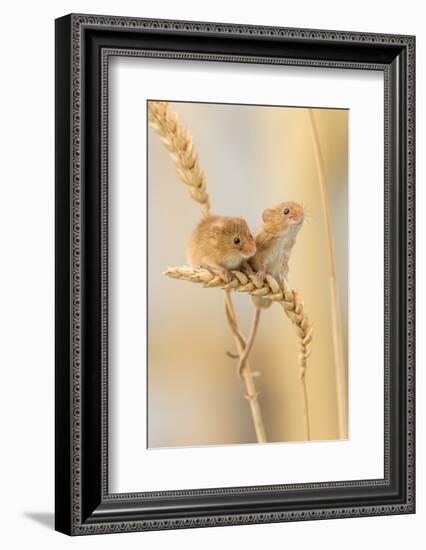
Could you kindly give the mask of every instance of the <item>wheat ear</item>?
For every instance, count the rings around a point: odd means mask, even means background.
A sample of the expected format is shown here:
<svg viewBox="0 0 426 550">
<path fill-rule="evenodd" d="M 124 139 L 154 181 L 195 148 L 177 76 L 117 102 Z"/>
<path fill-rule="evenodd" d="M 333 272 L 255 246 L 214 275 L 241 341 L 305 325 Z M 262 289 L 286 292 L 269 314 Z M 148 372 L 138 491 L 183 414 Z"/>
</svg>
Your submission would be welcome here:
<svg viewBox="0 0 426 550">
<path fill-rule="evenodd" d="M 240 271 L 232 271 L 232 279 L 228 282 L 223 281 L 216 273 L 204 268 L 194 268 L 186 266 L 168 268 L 163 274 L 169 277 L 200 284 L 208 288 L 220 288 L 225 290 L 229 296 L 231 290 L 256 296 L 265 297 L 280 304 L 287 316 L 294 325 L 299 341 L 300 349 L 299 358 L 300 378 L 303 398 L 305 437 L 307 441 L 311 439 L 310 421 L 306 383 L 307 360 L 311 353 L 313 334 L 313 327 L 305 311 L 304 304 L 298 292 L 291 289 L 283 277 L 279 282 L 273 277 L 267 274 L 265 281 L 261 281 L 255 274 L 247 274 Z M 240 352 L 240 358 L 245 356 Z"/>
<path fill-rule="evenodd" d="M 204 174 L 199 165 L 198 156 L 194 149 L 191 133 L 183 127 L 177 114 L 171 110 L 168 102 L 156 101 L 150 101 L 148 104 L 148 118 L 150 123 L 160 136 L 161 140 L 170 153 L 175 163 L 179 177 L 188 187 L 191 195 L 194 200 L 202 205 L 202 210 L 204 215 L 208 215 L 210 210 L 209 196 L 206 190 L 206 179 Z"/>
</svg>

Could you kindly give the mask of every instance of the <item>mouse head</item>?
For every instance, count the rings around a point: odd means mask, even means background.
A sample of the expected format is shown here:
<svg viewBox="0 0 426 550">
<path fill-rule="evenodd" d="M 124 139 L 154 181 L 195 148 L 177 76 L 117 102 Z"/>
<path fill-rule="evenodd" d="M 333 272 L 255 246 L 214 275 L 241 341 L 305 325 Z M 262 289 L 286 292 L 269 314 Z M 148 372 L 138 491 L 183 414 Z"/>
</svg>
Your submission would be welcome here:
<svg viewBox="0 0 426 550">
<path fill-rule="evenodd" d="M 302 206 L 296 202 L 288 201 L 279 204 L 273 208 L 268 208 L 263 212 L 262 217 L 265 229 L 271 233 L 277 234 L 289 231 L 296 234 L 300 229 L 304 220 L 304 211 Z"/>
<path fill-rule="evenodd" d="M 212 227 L 212 238 L 216 247 L 223 253 L 225 257 L 238 257 L 242 260 L 252 257 L 256 252 L 256 246 L 255 241 L 244 218 L 236 217 L 222 217 L 216 221 Z"/>
</svg>

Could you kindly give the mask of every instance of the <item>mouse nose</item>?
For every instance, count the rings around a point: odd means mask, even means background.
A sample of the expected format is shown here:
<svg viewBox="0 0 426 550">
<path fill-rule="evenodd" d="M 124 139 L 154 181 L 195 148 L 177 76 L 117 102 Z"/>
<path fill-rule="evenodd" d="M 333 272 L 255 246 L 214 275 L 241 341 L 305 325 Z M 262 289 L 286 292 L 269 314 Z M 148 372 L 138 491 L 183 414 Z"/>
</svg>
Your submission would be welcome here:
<svg viewBox="0 0 426 550">
<path fill-rule="evenodd" d="M 250 247 L 250 245 L 245 248 L 245 254 L 249 256 L 249 257 L 255 254 L 256 252 L 256 247 L 255 243 L 252 243 Z"/>
<path fill-rule="evenodd" d="M 298 222 L 302 222 L 304 219 L 305 215 L 303 210 L 301 210 L 303 209 L 299 210 L 297 214 L 297 218 L 296 218 Z"/>
</svg>

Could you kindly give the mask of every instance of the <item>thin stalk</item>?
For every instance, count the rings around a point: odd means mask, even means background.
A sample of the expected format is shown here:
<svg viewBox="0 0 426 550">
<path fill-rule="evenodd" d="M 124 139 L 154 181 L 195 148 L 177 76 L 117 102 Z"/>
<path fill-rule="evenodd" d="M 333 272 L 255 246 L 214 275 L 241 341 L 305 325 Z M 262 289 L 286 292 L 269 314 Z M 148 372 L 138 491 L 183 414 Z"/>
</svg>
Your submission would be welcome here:
<svg viewBox="0 0 426 550">
<path fill-rule="evenodd" d="M 303 375 L 301 378 L 302 391 L 303 395 L 304 411 L 304 417 L 305 435 L 305 439 L 308 441 L 312 440 L 311 439 L 310 426 L 309 413 L 309 409 L 307 391 L 306 385 L 305 378 Z"/>
<path fill-rule="evenodd" d="M 339 439 L 347 439 L 347 410 L 344 397 L 345 393 L 344 374 L 344 357 L 341 331 L 340 314 L 336 281 L 334 252 L 330 219 L 328 198 L 325 174 L 324 162 L 320 144 L 317 124 L 315 119 L 315 115 L 312 109 L 308 109 L 312 136 L 313 146 L 322 206 L 326 236 L 329 279 L 329 288 L 331 301 L 332 331 L 334 358 L 335 381 L 336 387 Z"/>
<path fill-rule="evenodd" d="M 242 377 L 245 383 L 246 389 L 246 398 L 248 399 L 252 416 L 256 437 L 258 443 L 267 443 L 266 435 L 256 389 L 252 372 L 246 356 L 244 360 L 244 367 L 242 371 Z M 233 333 L 240 358 L 244 357 L 248 343 L 246 342 L 239 329 L 230 291 L 225 289 L 224 293 L 225 301 L 225 311 L 228 323 Z"/>
<path fill-rule="evenodd" d="M 255 339 L 259 323 L 261 310 L 260 307 L 255 306 L 255 311 L 254 315 L 251 329 L 246 345 L 245 349 L 243 353 L 239 358 L 238 371 L 239 375 L 244 379 L 244 371 L 246 367 L 247 360 L 253 346 Z"/>
</svg>

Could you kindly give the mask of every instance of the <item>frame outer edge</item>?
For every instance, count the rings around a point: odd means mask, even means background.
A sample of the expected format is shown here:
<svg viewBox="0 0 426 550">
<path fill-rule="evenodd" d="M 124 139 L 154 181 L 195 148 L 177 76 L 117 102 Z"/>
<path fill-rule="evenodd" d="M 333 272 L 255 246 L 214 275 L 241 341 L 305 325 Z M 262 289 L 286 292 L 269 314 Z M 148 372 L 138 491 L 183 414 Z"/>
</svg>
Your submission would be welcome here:
<svg viewBox="0 0 426 550">
<path fill-rule="evenodd" d="M 72 486 L 70 492 L 72 503 L 71 534 L 88 534 L 142 530 L 179 528 L 314 519 L 324 519 L 332 517 L 354 517 L 400 513 L 410 513 L 414 511 L 414 482 L 407 484 L 407 502 L 402 505 L 357 507 L 296 512 L 279 512 L 260 514 L 227 515 L 175 520 L 155 520 L 92 524 L 82 524 L 81 511 L 80 463 L 81 459 L 80 432 L 81 328 L 81 158 L 82 151 L 81 144 L 81 35 L 83 26 L 116 27 L 127 29 L 172 30 L 185 32 L 256 36 L 266 38 L 287 38 L 361 43 L 392 44 L 408 49 L 408 111 L 412 110 L 412 115 L 408 117 L 408 134 L 413 133 L 407 144 L 408 157 L 412 159 L 413 166 L 408 172 L 407 201 L 414 207 L 414 37 L 408 36 L 301 29 L 287 29 L 276 27 L 261 27 L 180 21 L 157 20 L 72 14 L 68 16 L 71 26 L 71 108 L 72 196 L 71 262 L 72 288 L 72 324 L 71 355 L 72 361 L 71 386 L 72 396 L 71 440 L 72 463 L 71 468 Z M 414 257 L 407 267 L 408 281 L 413 281 L 407 288 L 408 321 L 407 331 L 409 349 L 414 350 Z M 407 250 L 414 254 L 414 213 L 407 217 Z M 414 352 L 407 355 L 409 392 L 414 390 Z M 409 458 L 406 471 L 414 473 L 414 452 Z M 414 420 L 414 395 L 406 418 Z M 409 442 L 414 450 L 414 429 L 408 431 Z"/>
<path fill-rule="evenodd" d="M 70 377 L 71 373 L 70 352 L 71 329 L 70 324 L 70 301 L 71 297 L 70 274 L 70 240 L 71 236 L 70 217 L 70 177 L 71 173 L 70 158 L 70 107 L 71 85 L 70 73 L 71 69 L 71 19 L 67 16 L 55 21 L 55 192 L 55 366 L 55 529 L 64 533 L 71 534 L 71 450 Z"/>
</svg>

